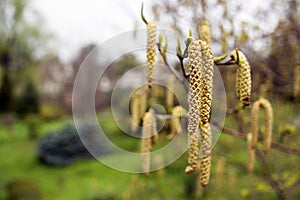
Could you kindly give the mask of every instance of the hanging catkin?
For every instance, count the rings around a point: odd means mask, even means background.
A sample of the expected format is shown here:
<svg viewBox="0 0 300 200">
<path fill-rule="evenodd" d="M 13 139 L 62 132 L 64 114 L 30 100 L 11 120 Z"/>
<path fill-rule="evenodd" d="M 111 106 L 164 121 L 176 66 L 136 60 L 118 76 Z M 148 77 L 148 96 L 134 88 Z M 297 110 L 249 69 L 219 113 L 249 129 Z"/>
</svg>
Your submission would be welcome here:
<svg viewBox="0 0 300 200">
<path fill-rule="evenodd" d="M 140 100 L 136 94 L 134 94 L 131 99 L 130 105 L 131 119 L 131 132 L 134 133 L 136 132 L 140 122 L 139 111 L 139 106 L 140 102 L 139 102 Z"/>
<path fill-rule="evenodd" d="M 247 136 L 247 143 L 248 159 L 248 170 L 249 172 L 253 172 L 255 161 L 255 148 L 256 150 L 255 146 L 253 149 L 251 142 L 252 144 L 253 137 L 252 133 L 248 133 Z"/>
<path fill-rule="evenodd" d="M 201 81 L 201 72 L 200 68 L 202 67 L 201 54 L 201 46 L 199 45 L 199 41 L 192 41 L 188 48 L 189 63 L 190 79 L 189 103 L 189 112 L 188 127 L 189 149 L 189 160 L 188 158 L 189 165 L 184 172 L 189 173 L 193 171 L 197 168 L 198 158 L 198 128 L 200 121 L 200 103 Z"/>
<path fill-rule="evenodd" d="M 183 112 L 184 109 L 180 106 L 177 106 L 172 109 L 172 113 L 173 117 L 170 120 L 170 128 L 171 132 L 169 138 L 171 139 L 181 132 L 182 132 L 182 130 L 180 118 L 182 116 Z"/>
<path fill-rule="evenodd" d="M 236 49 L 231 52 L 230 56 L 234 62 L 238 65 L 238 67 L 236 75 L 236 94 L 237 96 L 244 105 L 248 105 L 250 104 L 251 90 L 251 69 L 246 57 L 241 51 L 239 51 Z"/>
<path fill-rule="evenodd" d="M 169 76 L 167 83 L 166 98 L 166 105 L 167 109 L 169 109 L 173 107 L 174 101 L 174 95 L 173 93 L 175 89 L 174 87 L 175 81 L 176 79 L 174 75 L 170 75 L 172 76 Z"/>
<path fill-rule="evenodd" d="M 199 40 L 199 44 L 201 47 L 201 62 L 202 62 L 200 70 L 201 70 L 200 77 L 201 82 L 200 107 L 201 105 L 200 112 L 200 116 L 201 124 L 205 124 L 209 122 L 210 118 L 212 99 L 213 78 L 213 69 L 214 65 L 213 56 L 212 52 L 208 44 L 204 41 Z"/>
<path fill-rule="evenodd" d="M 147 25 L 147 65 L 146 78 L 148 83 L 148 87 L 151 88 L 153 84 L 155 71 L 156 57 L 156 23 L 154 22 L 149 22 Z"/>
<path fill-rule="evenodd" d="M 263 144 L 264 145 L 263 150 L 266 152 L 270 149 L 272 140 L 272 136 L 273 116 L 273 112 L 272 107 L 269 101 L 263 98 L 260 99 L 254 103 L 251 112 L 251 124 L 253 137 L 252 142 L 252 148 L 255 148 L 258 138 L 258 134 L 259 114 L 259 109 L 263 107 L 264 113 L 264 125 Z"/>
<path fill-rule="evenodd" d="M 202 186 L 206 186 L 209 182 L 210 173 L 211 163 L 211 131 L 209 123 L 205 123 L 207 124 L 203 124 L 200 126 L 201 134 L 201 148 L 202 154 L 200 160 L 200 181 Z"/>
<path fill-rule="evenodd" d="M 202 40 L 209 44 L 211 41 L 211 33 L 209 23 L 206 19 L 201 26 L 198 27 L 198 32 L 199 36 L 201 39 Z"/>
<path fill-rule="evenodd" d="M 154 129 L 154 126 L 156 126 L 155 120 L 155 118 L 152 112 L 147 112 L 144 116 L 143 120 L 142 137 L 141 147 L 140 152 L 141 150 L 142 168 L 143 172 L 147 175 L 149 174 L 150 170 L 150 151 L 152 148 L 152 138 L 155 133 L 156 135 L 156 127 Z"/>
<path fill-rule="evenodd" d="M 300 99 L 300 66 L 296 66 L 294 70 L 294 92 L 293 90 L 294 95 L 294 99 L 297 101 L 299 101 Z"/>
<path fill-rule="evenodd" d="M 132 96 L 130 104 L 131 121 L 131 132 L 134 133 L 136 132 L 141 120 L 143 117 L 147 109 L 147 91 L 144 89 L 146 88 L 141 88 L 136 91 L 135 92 Z"/>
</svg>

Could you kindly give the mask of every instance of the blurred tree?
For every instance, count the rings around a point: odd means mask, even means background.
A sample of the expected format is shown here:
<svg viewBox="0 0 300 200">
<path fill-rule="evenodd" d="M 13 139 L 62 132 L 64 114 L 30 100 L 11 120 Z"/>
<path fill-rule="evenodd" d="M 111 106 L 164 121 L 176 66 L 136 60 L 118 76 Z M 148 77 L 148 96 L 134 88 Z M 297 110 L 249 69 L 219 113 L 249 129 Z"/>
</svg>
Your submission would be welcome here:
<svg viewBox="0 0 300 200">
<path fill-rule="evenodd" d="M 14 84 L 13 85 L 15 71 L 32 65 L 34 64 L 35 56 L 38 52 L 39 48 L 44 41 L 46 35 L 41 30 L 37 20 L 40 17 L 37 17 L 36 13 L 29 9 L 27 0 L 0 0 L 0 66 L 2 69 L 2 78 L 0 90 L 0 111 L 12 111 L 13 109 L 11 106 L 13 98 Z M 29 19 L 26 18 L 27 14 L 32 14 L 30 19 L 31 23 L 29 23 Z"/>
</svg>

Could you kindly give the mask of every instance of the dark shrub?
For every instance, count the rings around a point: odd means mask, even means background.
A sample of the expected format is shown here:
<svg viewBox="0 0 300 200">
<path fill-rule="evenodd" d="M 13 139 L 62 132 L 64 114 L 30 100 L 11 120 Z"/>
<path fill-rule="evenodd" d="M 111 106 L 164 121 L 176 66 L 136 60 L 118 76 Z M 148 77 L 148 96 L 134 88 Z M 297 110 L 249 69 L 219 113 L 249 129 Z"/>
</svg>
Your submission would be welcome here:
<svg viewBox="0 0 300 200">
<path fill-rule="evenodd" d="M 99 134 L 97 134 L 96 127 L 91 125 L 85 125 L 81 127 L 81 132 L 80 138 L 75 127 L 69 124 L 57 133 L 49 133 L 40 139 L 38 143 L 37 154 L 39 160 L 43 163 L 48 165 L 59 166 L 63 166 L 71 164 L 75 160 L 79 158 L 93 158 L 89 151 L 87 150 L 82 141 L 84 139 L 84 143 L 89 145 L 89 148 L 92 148 L 92 152 L 97 156 L 109 153 L 109 149 L 107 145 L 103 140 Z"/>
</svg>

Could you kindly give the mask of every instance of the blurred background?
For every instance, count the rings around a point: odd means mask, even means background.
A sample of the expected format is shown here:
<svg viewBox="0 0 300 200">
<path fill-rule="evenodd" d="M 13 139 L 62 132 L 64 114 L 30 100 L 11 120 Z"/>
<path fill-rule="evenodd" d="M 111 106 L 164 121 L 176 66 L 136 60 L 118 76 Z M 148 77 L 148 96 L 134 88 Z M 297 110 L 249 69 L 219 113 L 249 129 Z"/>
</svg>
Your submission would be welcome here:
<svg viewBox="0 0 300 200">
<path fill-rule="evenodd" d="M 300 199 L 300 156 L 272 149 L 266 157 L 268 168 L 258 162 L 253 173 L 247 172 L 247 149 L 246 140 L 223 134 L 213 151 L 211 184 L 204 189 L 199 186 L 196 176 L 183 174 L 188 159 L 186 154 L 168 167 L 152 173 L 147 177 L 142 174 L 133 174 L 121 172 L 108 168 L 92 157 L 82 144 L 74 127 L 72 116 L 72 91 L 76 74 L 85 57 L 99 44 L 122 32 L 145 27 L 140 17 L 141 1 L 51 0 L 0 0 L 0 199 L 18 200 L 23 199 L 71 199 L 78 200 L 119 199 L 281 199 L 280 192 L 290 199 Z M 186 35 L 190 28 L 196 37 L 205 21 L 209 22 L 211 29 L 211 46 L 216 56 L 228 53 L 237 47 L 246 54 L 252 69 L 253 87 L 252 102 L 261 97 L 269 99 L 274 110 L 273 140 L 291 148 L 298 148 L 300 140 L 300 2 L 295 0 L 280 2 L 276 0 L 263 1 L 205 0 L 158 0 L 145 3 L 145 16 L 150 21 L 156 21 L 159 27 L 174 29 Z M 96 92 L 96 111 L 107 117 L 99 119 L 112 141 L 123 148 L 138 152 L 140 141 L 126 136 L 116 125 L 109 111 L 111 88 L 109 84 L 116 81 L 126 70 L 146 61 L 127 53 L 112 64 L 112 70 L 108 72 L 108 82 L 104 92 Z M 234 108 L 238 102 L 235 96 L 235 79 L 236 67 L 219 66 L 226 90 L 228 108 Z M 250 131 L 250 108 L 236 114 L 226 116 L 225 126 L 246 133 Z M 167 125 L 160 133 L 162 136 L 161 145 L 168 143 L 169 129 Z M 109 149 L 99 141 L 93 141 L 99 146 L 99 156 L 109 154 Z M 93 134 L 93 128 L 87 124 L 83 129 L 85 133 Z M 164 102 L 165 95 L 158 95 L 159 101 Z M 158 88 L 158 94 L 163 94 L 164 90 Z"/>
</svg>

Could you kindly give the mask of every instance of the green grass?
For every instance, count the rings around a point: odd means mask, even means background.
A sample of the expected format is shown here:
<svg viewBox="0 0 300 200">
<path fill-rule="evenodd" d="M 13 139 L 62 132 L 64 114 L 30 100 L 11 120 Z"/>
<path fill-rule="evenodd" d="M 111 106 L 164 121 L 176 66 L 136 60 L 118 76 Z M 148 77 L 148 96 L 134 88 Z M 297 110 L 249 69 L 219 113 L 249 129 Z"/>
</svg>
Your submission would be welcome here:
<svg viewBox="0 0 300 200">
<path fill-rule="evenodd" d="M 27 126 L 23 121 L 17 121 L 13 126 L 9 128 L 0 123 L 0 200 L 6 199 L 6 193 L 5 184 L 17 178 L 24 178 L 34 180 L 40 187 L 45 200 L 67 200 L 118 199 L 194 199 L 197 195 L 209 199 L 277 199 L 276 195 L 261 173 L 262 169 L 257 161 L 254 174 L 249 174 L 246 169 L 247 163 L 246 140 L 222 134 L 213 151 L 211 182 L 205 189 L 196 188 L 197 180 L 195 174 L 185 175 L 184 170 L 187 163 L 187 154 L 182 155 L 179 159 L 167 167 L 161 172 L 152 172 L 148 178 L 142 174 L 134 174 L 117 171 L 106 166 L 97 160 L 79 160 L 67 167 L 51 167 L 40 164 L 35 157 L 37 140 L 29 140 Z M 300 156 L 290 155 L 272 149 L 265 158 L 268 160 L 273 177 L 279 180 L 282 185 L 291 185 L 300 175 Z M 139 139 L 133 139 L 119 130 L 106 112 L 107 117 L 102 122 L 103 129 L 109 132 L 108 136 L 118 147 L 135 152 L 139 149 Z M 280 104 L 280 102 L 272 102 L 275 116 L 274 134 L 274 140 L 277 141 L 279 137 L 279 126 L 283 123 L 292 123 L 295 118 L 299 117 L 300 109 L 297 104 Z M 249 114 L 249 109 L 238 116 L 242 120 L 237 122 L 236 117 L 230 116 L 226 118 L 226 127 L 235 128 L 241 128 L 245 131 L 250 131 L 248 118 Z M 39 137 L 47 132 L 57 130 L 72 120 L 65 119 L 49 122 L 41 122 L 38 128 Z M 289 137 L 293 138 L 293 145 L 300 145 L 300 129 L 296 126 L 295 133 L 287 136 L 286 145 L 290 145 Z M 294 198 L 300 198 L 300 189 L 296 188 L 288 193 Z M 164 146 L 169 141 L 162 136 L 157 146 Z M 121 160 L 128 158 L 108 157 L 122 164 Z M 225 165 L 220 167 L 220 160 L 225 160 Z M 237 126 L 242 122 L 242 127 Z"/>
</svg>

